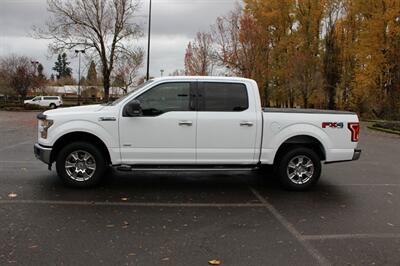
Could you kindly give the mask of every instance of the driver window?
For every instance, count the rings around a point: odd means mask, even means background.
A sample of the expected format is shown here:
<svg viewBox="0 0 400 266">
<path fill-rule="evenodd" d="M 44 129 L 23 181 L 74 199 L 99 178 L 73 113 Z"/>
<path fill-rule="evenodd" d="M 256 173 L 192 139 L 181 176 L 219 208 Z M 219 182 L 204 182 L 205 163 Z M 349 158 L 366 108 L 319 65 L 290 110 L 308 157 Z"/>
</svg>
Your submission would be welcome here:
<svg viewBox="0 0 400 266">
<path fill-rule="evenodd" d="M 136 99 L 140 101 L 141 106 L 144 116 L 157 116 L 167 112 L 174 111 L 190 111 L 190 83 L 178 82 L 180 83 L 167 83 L 161 84 L 153 88 L 139 96 Z"/>
<path fill-rule="evenodd" d="M 36 97 L 32 99 L 32 101 L 36 101 L 40 100 L 41 97 Z"/>
</svg>

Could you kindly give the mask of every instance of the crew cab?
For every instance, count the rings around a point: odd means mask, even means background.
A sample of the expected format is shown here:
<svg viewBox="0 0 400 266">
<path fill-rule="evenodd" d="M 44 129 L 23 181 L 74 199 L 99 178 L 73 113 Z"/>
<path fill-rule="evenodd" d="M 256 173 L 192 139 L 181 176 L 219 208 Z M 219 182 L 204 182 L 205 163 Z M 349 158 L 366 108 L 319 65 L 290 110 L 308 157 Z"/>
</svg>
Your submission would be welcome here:
<svg viewBox="0 0 400 266">
<path fill-rule="evenodd" d="M 44 107 L 48 107 L 52 109 L 54 109 L 63 105 L 63 102 L 61 97 L 59 96 L 37 96 L 29 100 L 25 100 L 24 103 L 24 104 L 28 104 L 37 105 Z"/>
<path fill-rule="evenodd" d="M 305 190 L 317 182 L 321 173 L 321 163 L 328 163 L 357 160 L 361 152 L 357 147 L 359 136 L 359 121 L 356 113 L 341 111 L 262 108 L 257 83 L 250 79 L 226 77 L 165 77 L 149 80 L 130 93 L 113 102 L 105 104 L 65 108 L 50 110 L 38 115 L 38 141 L 34 146 L 35 156 L 50 166 L 55 162 L 58 175 L 67 184 L 82 187 L 92 186 L 98 183 L 110 167 L 125 171 L 146 170 L 180 171 L 184 170 L 220 170 L 227 171 L 260 169 L 267 165 L 272 165 L 275 172 L 284 188 L 295 190 Z"/>
</svg>

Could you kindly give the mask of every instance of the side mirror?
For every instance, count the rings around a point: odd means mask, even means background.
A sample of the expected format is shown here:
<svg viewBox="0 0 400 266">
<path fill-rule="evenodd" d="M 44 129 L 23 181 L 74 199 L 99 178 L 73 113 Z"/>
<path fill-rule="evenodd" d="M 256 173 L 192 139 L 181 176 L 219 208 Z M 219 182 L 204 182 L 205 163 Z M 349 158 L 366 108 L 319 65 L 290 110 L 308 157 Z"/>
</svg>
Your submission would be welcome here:
<svg viewBox="0 0 400 266">
<path fill-rule="evenodd" d="M 126 105 L 125 106 L 123 112 L 123 116 L 128 117 L 133 117 L 142 116 L 143 114 L 141 106 L 139 101 L 135 99 L 136 100 L 133 100 Z"/>
</svg>

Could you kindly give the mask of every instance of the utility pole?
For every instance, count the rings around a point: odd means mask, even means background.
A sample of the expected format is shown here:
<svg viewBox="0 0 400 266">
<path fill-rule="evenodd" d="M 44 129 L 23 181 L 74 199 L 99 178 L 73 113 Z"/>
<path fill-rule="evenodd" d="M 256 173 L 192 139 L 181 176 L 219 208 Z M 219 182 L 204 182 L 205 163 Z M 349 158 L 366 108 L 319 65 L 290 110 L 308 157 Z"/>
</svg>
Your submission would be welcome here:
<svg viewBox="0 0 400 266">
<path fill-rule="evenodd" d="M 147 65 L 146 80 L 149 80 L 150 76 L 149 72 L 150 62 L 150 40 L 151 28 L 151 24 L 152 6 L 152 0 L 149 0 L 149 13 L 148 30 L 148 41 L 147 58 Z"/>
<path fill-rule="evenodd" d="M 81 91 L 80 87 L 81 79 L 81 54 L 85 53 L 85 50 L 81 49 L 83 50 L 75 50 L 75 53 L 78 54 L 79 59 L 78 70 L 78 105 L 80 105 L 80 101 Z"/>
<path fill-rule="evenodd" d="M 163 77 L 164 69 L 162 69 L 160 70 L 161 76 L 162 77 Z"/>
</svg>

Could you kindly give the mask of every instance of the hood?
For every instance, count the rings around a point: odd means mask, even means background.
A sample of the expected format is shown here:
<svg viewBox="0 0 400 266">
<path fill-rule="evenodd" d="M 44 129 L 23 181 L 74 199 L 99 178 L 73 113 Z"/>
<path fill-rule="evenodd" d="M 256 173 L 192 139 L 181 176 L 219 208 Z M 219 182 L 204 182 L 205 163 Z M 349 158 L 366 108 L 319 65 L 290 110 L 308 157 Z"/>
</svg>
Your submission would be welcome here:
<svg viewBox="0 0 400 266">
<path fill-rule="evenodd" d="M 104 107 L 104 105 L 96 104 L 97 105 L 93 105 L 79 106 L 73 107 L 59 108 L 51 110 L 45 111 L 44 114 L 47 115 L 51 116 L 54 115 L 73 114 L 79 114 L 96 112 L 100 110 Z"/>
</svg>

